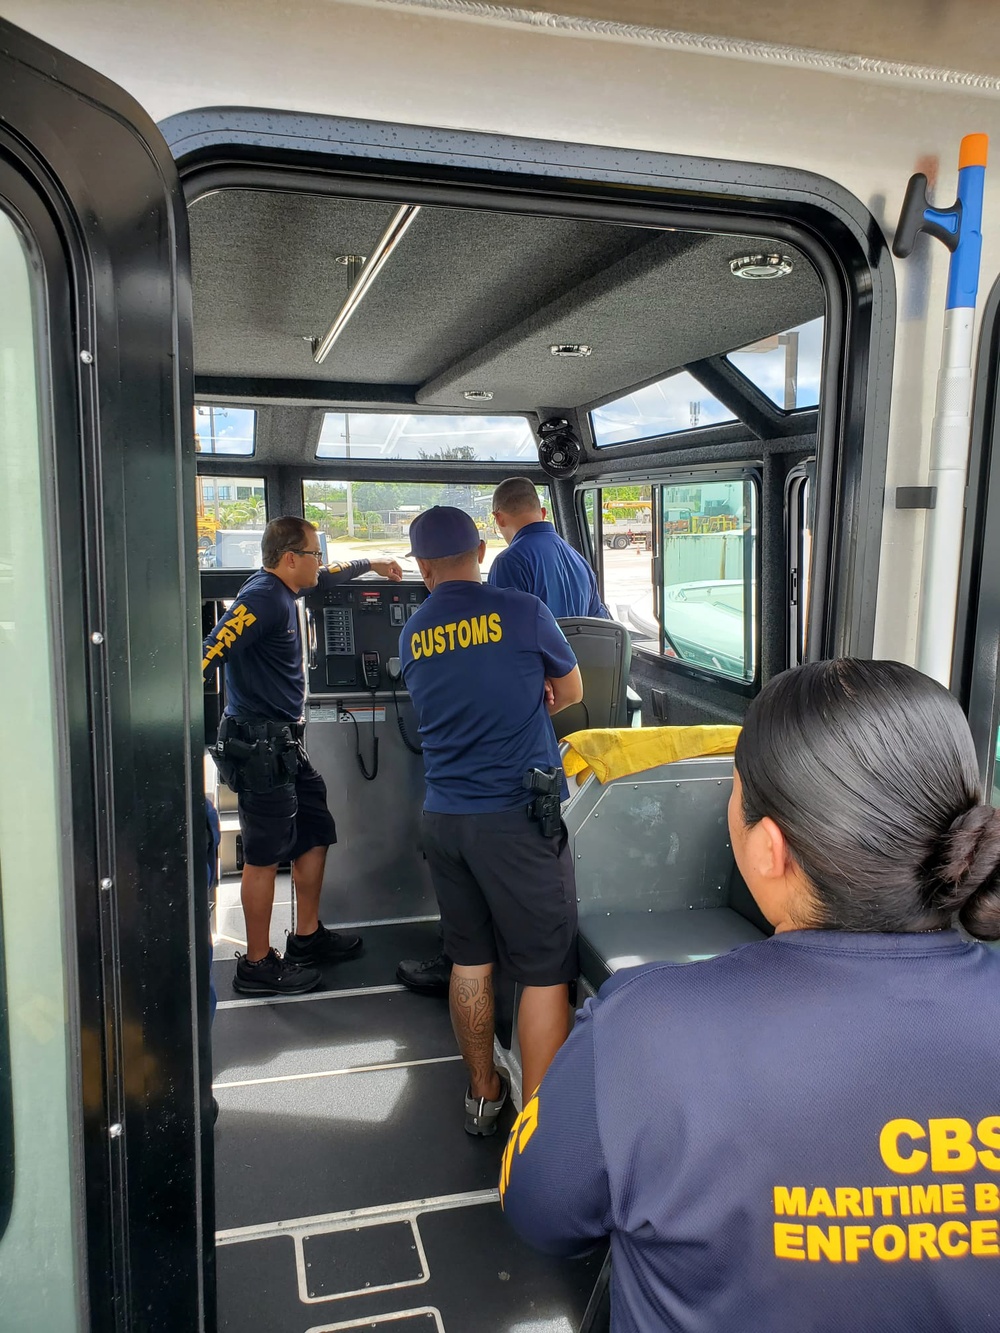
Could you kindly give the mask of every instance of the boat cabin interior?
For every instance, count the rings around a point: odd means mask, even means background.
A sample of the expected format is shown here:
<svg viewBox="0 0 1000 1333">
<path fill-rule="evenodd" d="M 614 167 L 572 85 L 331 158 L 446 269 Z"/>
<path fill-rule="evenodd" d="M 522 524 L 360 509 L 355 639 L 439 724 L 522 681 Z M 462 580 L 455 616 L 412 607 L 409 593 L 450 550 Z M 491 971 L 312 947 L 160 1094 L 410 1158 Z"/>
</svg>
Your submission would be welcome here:
<svg viewBox="0 0 1000 1333">
<path fill-rule="evenodd" d="M 194 317 L 199 563 L 206 631 L 259 560 L 259 533 L 270 516 L 301 513 L 316 524 L 329 558 L 401 558 L 407 575 L 398 586 L 372 575 L 303 600 L 308 685 L 306 746 L 327 783 L 338 832 L 324 882 L 322 920 L 363 933 L 365 954 L 328 970 L 322 990 L 297 999 L 243 999 L 232 994 L 233 955 L 243 944 L 238 875 L 243 860 L 233 794 L 205 772 L 223 819 L 222 874 L 213 915 L 219 1009 L 213 1031 L 214 1090 L 221 1108 L 215 1142 L 220 1329 L 262 1320 L 277 1331 L 366 1328 L 572 1333 L 607 1321 L 604 1254 L 576 1263 L 541 1258 L 505 1231 L 495 1189 L 502 1140 L 473 1141 L 461 1133 L 462 1078 L 444 1000 L 410 994 L 395 979 L 398 960 L 438 952 L 437 910 L 420 845 L 422 767 L 416 723 L 395 662 L 407 617 L 426 595 L 405 539 L 411 516 L 433 502 L 467 507 L 487 540 L 487 565 L 503 545 L 492 526 L 492 488 L 510 474 L 530 477 L 559 533 L 593 563 L 613 622 L 566 623 L 584 672 L 585 701 L 556 722 L 560 737 L 590 727 L 737 722 L 760 681 L 804 653 L 817 427 L 827 337 L 825 284 L 802 250 L 769 234 L 580 218 L 571 214 L 347 196 L 320 180 L 316 189 L 219 187 L 189 199 Z M 655 760 L 629 778 L 575 782 L 563 814 L 575 856 L 581 927 L 580 1004 L 618 967 L 661 958 L 683 962 L 712 956 L 767 931 L 733 864 L 725 819 L 733 767 L 726 757 Z M 500 981 L 497 1047 L 518 1082 L 514 989 Z M 272 928 L 278 948 L 293 923 L 288 869 L 282 867 Z M 212 743 L 225 697 L 217 675 L 206 686 L 206 741 Z"/>
</svg>

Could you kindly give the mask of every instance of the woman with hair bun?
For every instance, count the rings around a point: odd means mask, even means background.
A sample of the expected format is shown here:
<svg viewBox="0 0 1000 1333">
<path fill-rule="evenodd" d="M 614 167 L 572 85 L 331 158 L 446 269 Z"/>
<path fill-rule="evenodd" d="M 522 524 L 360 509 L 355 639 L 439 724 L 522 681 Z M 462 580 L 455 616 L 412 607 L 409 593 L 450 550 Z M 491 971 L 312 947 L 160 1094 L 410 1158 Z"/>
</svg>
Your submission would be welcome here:
<svg viewBox="0 0 1000 1333">
<path fill-rule="evenodd" d="M 967 1333 L 1000 1324 L 1000 953 L 975 941 L 1000 940 L 1000 816 L 982 803 L 973 741 L 959 705 L 944 687 L 902 664 L 844 659 L 801 667 L 774 678 L 750 706 L 736 750 L 729 827 L 736 864 L 775 935 L 703 963 L 650 965 L 618 972 L 580 1013 L 576 1027 L 514 1127 L 503 1164 L 501 1192 L 507 1217 L 525 1238 L 551 1254 L 578 1255 L 611 1237 L 613 1333 Z"/>
</svg>

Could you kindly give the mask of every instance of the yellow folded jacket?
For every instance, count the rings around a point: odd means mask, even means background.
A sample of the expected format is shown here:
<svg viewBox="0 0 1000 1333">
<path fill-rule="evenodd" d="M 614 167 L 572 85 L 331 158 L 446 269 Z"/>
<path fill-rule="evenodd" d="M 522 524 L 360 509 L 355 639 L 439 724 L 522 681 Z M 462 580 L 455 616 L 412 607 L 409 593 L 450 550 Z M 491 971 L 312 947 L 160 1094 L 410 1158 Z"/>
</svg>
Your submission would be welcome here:
<svg viewBox="0 0 1000 1333">
<path fill-rule="evenodd" d="M 578 784 L 582 784 L 591 769 L 602 783 L 691 757 L 733 753 L 741 728 L 733 725 L 694 725 L 652 728 L 595 729 L 575 732 L 563 738 L 569 747 L 564 757 L 564 770 L 568 778 L 578 775 Z"/>
</svg>

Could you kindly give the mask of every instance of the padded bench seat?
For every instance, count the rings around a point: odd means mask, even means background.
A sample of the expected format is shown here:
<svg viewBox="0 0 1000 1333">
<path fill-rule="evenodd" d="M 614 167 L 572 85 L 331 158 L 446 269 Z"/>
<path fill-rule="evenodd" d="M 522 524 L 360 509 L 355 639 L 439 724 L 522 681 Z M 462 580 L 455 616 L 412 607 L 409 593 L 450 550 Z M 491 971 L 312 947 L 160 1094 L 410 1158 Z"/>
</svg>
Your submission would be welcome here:
<svg viewBox="0 0 1000 1333">
<path fill-rule="evenodd" d="M 609 915 L 590 915 L 580 919 L 581 970 L 591 984 L 598 985 L 619 969 L 657 961 L 687 963 L 713 958 L 741 945 L 766 938 L 765 934 L 730 907 L 715 907 L 646 912 L 617 909 Z"/>
</svg>

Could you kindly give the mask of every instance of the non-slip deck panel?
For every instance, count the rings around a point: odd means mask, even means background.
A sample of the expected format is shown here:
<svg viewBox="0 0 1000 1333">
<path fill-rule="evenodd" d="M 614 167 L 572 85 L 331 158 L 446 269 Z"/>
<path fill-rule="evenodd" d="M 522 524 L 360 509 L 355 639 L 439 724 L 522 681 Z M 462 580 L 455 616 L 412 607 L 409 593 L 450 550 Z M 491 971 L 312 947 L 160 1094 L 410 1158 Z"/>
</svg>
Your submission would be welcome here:
<svg viewBox="0 0 1000 1333">
<path fill-rule="evenodd" d="M 404 992 L 341 997 L 324 995 L 288 1003 L 280 1001 L 222 1011 L 213 1030 L 213 1078 L 215 1083 L 298 1074 L 451 1055 L 457 1051 L 445 999 L 423 997 Z"/>
<path fill-rule="evenodd" d="M 510 1105 L 502 1113 L 497 1134 L 485 1141 L 463 1133 L 465 1073 L 460 1060 L 444 1063 L 364 1073 L 354 1073 L 216 1090 L 221 1112 L 216 1133 L 216 1224 L 219 1230 L 496 1187 L 500 1158 L 514 1114 Z"/>
<path fill-rule="evenodd" d="M 390 1290 L 306 1303 L 300 1300 L 294 1265 L 294 1245 L 289 1236 L 222 1246 L 217 1254 L 220 1333 L 241 1333 L 248 1328 L 266 1328 L 269 1333 L 294 1333 L 355 1320 L 364 1328 L 371 1317 L 429 1307 L 439 1310 L 445 1333 L 509 1333 L 514 1329 L 558 1333 L 578 1328 L 602 1262 L 605 1246 L 581 1260 L 556 1260 L 529 1249 L 508 1227 L 496 1203 L 419 1214 L 416 1224 L 426 1260 L 428 1279 Z M 418 1269 L 399 1252 L 401 1223 L 391 1226 L 377 1225 L 341 1234 L 363 1243 L 371 1261 L 370 1273 L 408 1281 Z M 302 1244 L 305 1263 L 315 1266 L 329 1237 L 306 1238 Z M 425 1327 L 423 1319 L 408 1317 L 399 1324 L 404 1333 Z M 307 1291 L 313 1284 L 312 1267 L 306 1267 Z M 375 1324 L 380 1333 L 396 1324 Z"/>
<path fill-rule="evenodd" d="M 403 958 L 429 959 L 440 952 L 441 946 L 437 922 L 407 922 L 407 923 L 360 928 L 348 933 L 361 935 L 364 940 L 364 951 L 360 956 L 323 968 L 323 985 L 327 989 L 345 989 L 396 984 L 395 968 Z M 231 948 L 220 942 L 216 949 L 213 973 L 220 1000 L 240 998 L 231 986 L 236 964 Z"/>
</svg>

